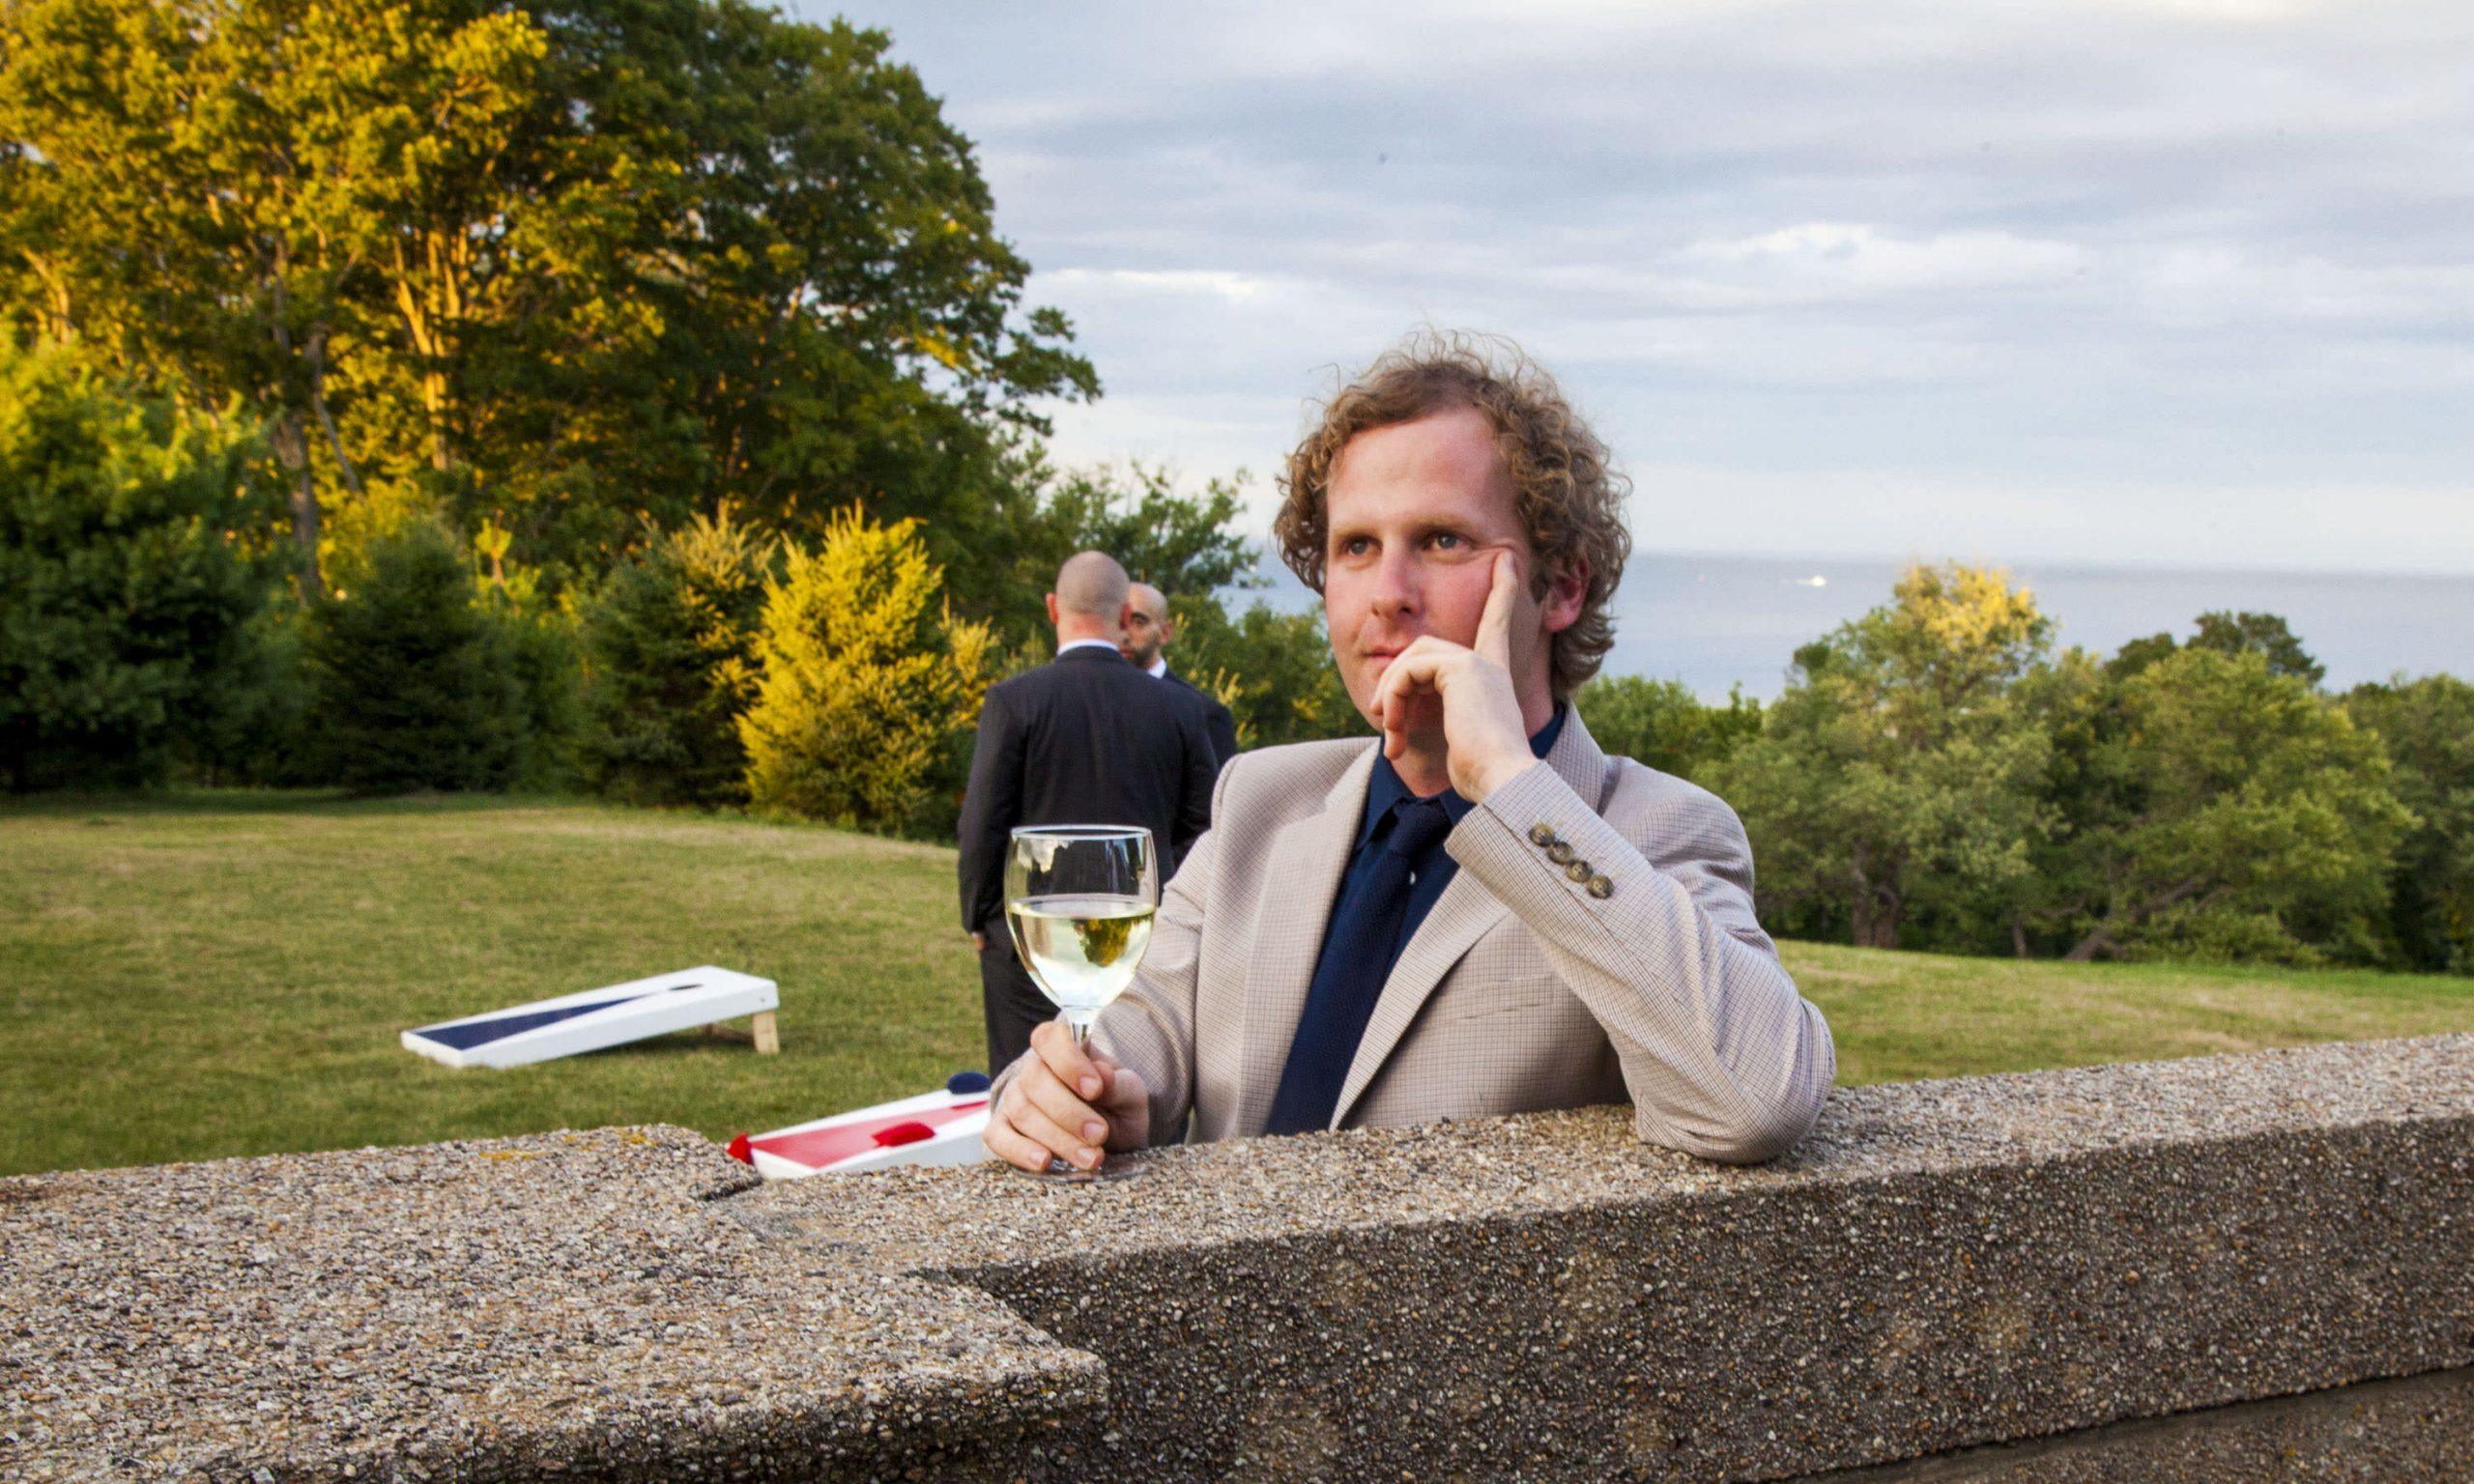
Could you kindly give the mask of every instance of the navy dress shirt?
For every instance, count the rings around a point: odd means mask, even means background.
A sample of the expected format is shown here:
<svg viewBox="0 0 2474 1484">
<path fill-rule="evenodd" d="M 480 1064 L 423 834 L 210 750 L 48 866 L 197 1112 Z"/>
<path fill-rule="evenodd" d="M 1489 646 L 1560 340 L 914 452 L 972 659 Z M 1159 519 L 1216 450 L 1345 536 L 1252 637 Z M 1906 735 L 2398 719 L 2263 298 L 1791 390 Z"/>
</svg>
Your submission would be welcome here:
<svg viewBox="0 0 2474 1484">
<path fill-rule="evenodd" d="M 1444 846 L 1449 830 L 1438 830 L 1411 859 L 1405 908 L 1388 942 L 1369 949 L 1354 941 L 1366 937 L 1365 924 L 1394 910 L 1377 878 L 1384 848 L 1403 807 L 1419 803 L 1387 757 L 1377 756 L 1368 785 L 1366 804 L 1325 933 L 1303 1013 L 1293 1037 L 1267 1131 L 1282 1134 L 1328 1127 L 1343 1080 L 1385 981 L 1424 919 L 1456 874 L 1457 863 Z M 1530 739 L 1533 756 L 1543 758 L 1559 735 L 1568 712 L 1559 701 L 1549 722 Z M 1449 788 L 1435 798 L 1453 827 L 1476 806 Z"/>
</svg>

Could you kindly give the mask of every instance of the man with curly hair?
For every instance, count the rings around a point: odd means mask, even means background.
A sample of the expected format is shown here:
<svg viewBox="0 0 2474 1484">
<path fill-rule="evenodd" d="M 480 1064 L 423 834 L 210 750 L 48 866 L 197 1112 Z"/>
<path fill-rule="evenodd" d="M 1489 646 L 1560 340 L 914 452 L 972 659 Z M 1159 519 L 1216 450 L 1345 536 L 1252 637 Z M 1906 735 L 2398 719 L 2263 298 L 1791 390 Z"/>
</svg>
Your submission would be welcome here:
<svg viewBox="0 0 2474 1484">
<path fill-rule="evenodd" d="M 986 1141 L 992 1155 L 1027 1169 L 1097 1169 L 1106 1152 L 1175 1141 L 1370 1127 L 1629 1100 L 1642 1140 L 1738 1163 L 1775 1156 L 1811 1127 L 1835 1075 L 1827 1024 L 1797 989 L 1753 913 L 1750 846 L 1733 811 L 1707 790 L 1597 748 L 1571 700 L 1612 644 L 1607 610 L 1630 548 L 1621 510 L 1628 487 L 1550 378 L 1503 342 L 1433 334 L 1390 352 L 1334 397 L 1288 463 L 1275 532 L 1285 561 L 1323 595 L 1335 663 L 1375 739 L 1303 744 L 1244 754 L 1219 776 L 1212 819 L 1165 894 L 1136 981 L 1101 1017 L 1087 1053 L 1054 1021 L 1000 1078 Z"/>
</svg>

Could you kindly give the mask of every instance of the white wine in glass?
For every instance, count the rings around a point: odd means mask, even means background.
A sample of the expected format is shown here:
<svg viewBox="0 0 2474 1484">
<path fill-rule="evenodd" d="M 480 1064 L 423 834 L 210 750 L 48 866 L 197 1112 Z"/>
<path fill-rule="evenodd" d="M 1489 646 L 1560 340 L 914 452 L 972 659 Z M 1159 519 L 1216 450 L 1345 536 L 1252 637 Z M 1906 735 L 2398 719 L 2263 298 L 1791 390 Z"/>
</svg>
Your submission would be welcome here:
<svg viewBox="0 0 2474 1484">
<path fill-rule="evenodd" d="M 1158 892 L 1152 837 L 1146 828 L 1128 826 L 1038 826 L 1014 829 L 1006 874 L 1006 910 L 1013 940 L 1027 972 L 1061 1012 L 1078 1045 L 1084 1044 L 1100 1013 L 1131 985 L 1151 935 Z M 1060 1159 L 1051 1159 L 1049 1177 L 1063 1180 L 1115 1178 L 1140 1169 L 1135 1162 L 1110 1157 L 1098 1172 L 1082 1171 Z"/>
</svg>

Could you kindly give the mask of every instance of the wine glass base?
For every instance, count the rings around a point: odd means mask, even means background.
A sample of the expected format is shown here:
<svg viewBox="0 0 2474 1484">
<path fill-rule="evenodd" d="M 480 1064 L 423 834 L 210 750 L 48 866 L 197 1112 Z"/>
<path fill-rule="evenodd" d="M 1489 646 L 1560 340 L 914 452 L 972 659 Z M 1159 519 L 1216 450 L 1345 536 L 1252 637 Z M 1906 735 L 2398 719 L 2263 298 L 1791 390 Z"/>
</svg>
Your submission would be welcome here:
<svg viewBox="0 0 2474 1484">
<path fill-rule="evenodd" d="M 1052 1156 L 1046 1170 L 1040 1171 L 1025 1171 L 1017 1166 L 1007 1166 L 1026 1179 L 1049 1184 L 1073 1185 L 1111 1182 L 1135 1178 L 1147 1172 L 1148 1164 L 1139 1155 L 1113 1154 L 1107 1156 L 1096 1170 L 1081 1168 Z"/>
</svg>

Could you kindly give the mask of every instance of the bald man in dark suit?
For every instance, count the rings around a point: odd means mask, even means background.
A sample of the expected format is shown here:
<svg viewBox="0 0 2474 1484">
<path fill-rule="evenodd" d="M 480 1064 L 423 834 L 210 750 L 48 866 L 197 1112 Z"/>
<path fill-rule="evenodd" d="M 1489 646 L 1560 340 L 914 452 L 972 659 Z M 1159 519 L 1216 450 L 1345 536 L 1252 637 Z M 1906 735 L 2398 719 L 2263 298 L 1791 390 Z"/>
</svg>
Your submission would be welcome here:
<svg viewBox="0 0 2474 1484">
<path fill-rule="evenodd" d="M 1218 761 L 1199 707 L 1183 701 L 1164 706 L 1161 684 L 1127 661 L 1117 649 L 1129 611 L 1127 574 L 1113 558 L 1092 550 L 1067 560 L 1046 604 L 1059 642 L 1055 661 L 992 687 L 984 703 L 960 826 L 959 881 L 964 927 L 979 952 L 992 1072 L 1023 1053 L 1032 1029 L 1055 1010 L 1019 960 L 1005 921 L 1003 884 L 1013 828 L 1047 824 L 1124 824 L 1149 827 L 1164 886 L 1188 847 L 1206 830 Z"/>
</svg>

